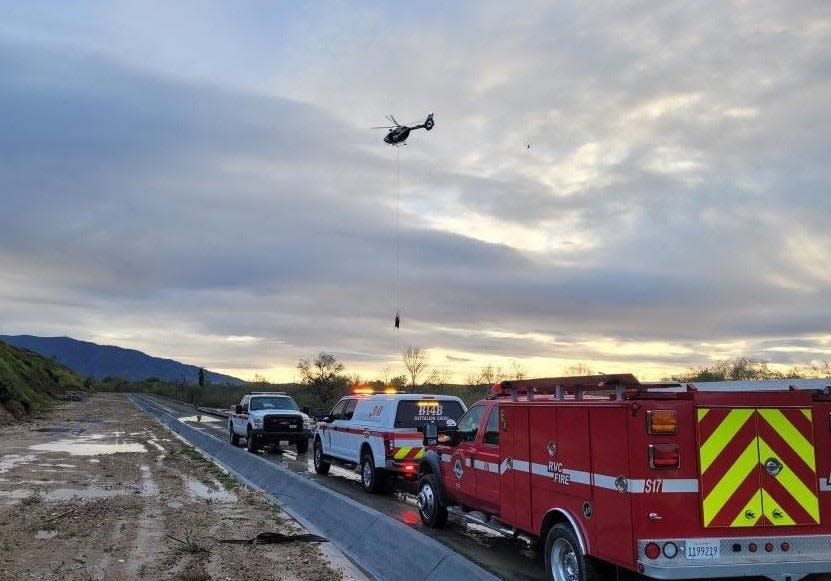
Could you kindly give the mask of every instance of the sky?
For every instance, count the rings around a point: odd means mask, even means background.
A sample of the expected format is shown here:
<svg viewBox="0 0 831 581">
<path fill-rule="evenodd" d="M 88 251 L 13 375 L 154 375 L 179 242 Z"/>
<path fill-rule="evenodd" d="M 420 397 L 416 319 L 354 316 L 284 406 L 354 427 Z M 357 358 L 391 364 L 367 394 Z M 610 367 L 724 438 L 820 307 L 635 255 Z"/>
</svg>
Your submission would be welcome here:
<svg viewBox="0 0 831 581">
<path fill-rule="evenodd" d="M 523 368 L 529 376 L 555 376 L 579 362 L 599 372 L 634 372 L 644 380 L 730 357 L 753 356 L 781 366 L 831 360 L 831 9 L 825 0 L 696 2 L 153 2 L 2 2 L 0 43 L 0 334 L 63 336 L 131 348 L 249 379 L 258 374 L 274 382 L 295 381 L 299 359 L 332 352 L 349 373 L 370 380 L 404 373 L 401 353 L 410 346 L 427 350 L 431 367 L 460 382 L 487 366 Z M 434 111 L 436 128 L 414 130 L 403 148 L 383 144 L 387 114 L 404 123 L 420 123 Z"/>
</svg>

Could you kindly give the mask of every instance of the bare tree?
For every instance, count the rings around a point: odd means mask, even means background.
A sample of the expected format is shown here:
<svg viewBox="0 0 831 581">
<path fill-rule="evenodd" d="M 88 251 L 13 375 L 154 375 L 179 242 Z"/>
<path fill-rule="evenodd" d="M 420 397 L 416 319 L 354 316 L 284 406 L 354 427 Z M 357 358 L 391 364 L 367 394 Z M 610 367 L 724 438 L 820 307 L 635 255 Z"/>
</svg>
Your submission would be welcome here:
<svg viewBox="0 0 831 581">
<path fill-rule="evenodd" d="M 524 366 L 520 363 L 514 360 L 515 361 L 511 361 L 511 370 L 510 374 L 512 379 L 519 380 L 525 379 L 527 376 L 527 372 Z"/>
<path fill-rule="evenodd" d="M 564 367 L 563 374 L 565 376 L 577 376 L 596 375 L 595 371 L 587 364 L 583 362 L 579 362 L 574 364 Z"/>
<path fill-rule="evenodd" d="M 480 383 L 491 385 L 495 384 L 505 378 L 504 370 L 500 367 L 489 364 L 482 368 L 479 375 L 480 379 Z"/>
<path fill-rule="evenodd" d="M 435 383 L 440 376 L 436 370 L 430 371 L 428 362 L 429 360 L 429 352 L 419 347 L 412 346 L 407 348 L 403 354 L 403 360 L 407 373 L 407 379 L 410 390 L 414 390 L 416 386 L 431 383 Z M 422 380 L 426 373 L 426 378 Z"/>
<path fill-rule="evenodd" d="M 348 380 L 342 373 L 344 367 L 332 354 L 322 352 L 311 362 L 305 358 L 301 358 L 297 365 L 301 377 L 301 381 L 308 386 L 314 404 L 325 408 L 333 405 L 339 396 L 346 391 Z"/>
</svg>

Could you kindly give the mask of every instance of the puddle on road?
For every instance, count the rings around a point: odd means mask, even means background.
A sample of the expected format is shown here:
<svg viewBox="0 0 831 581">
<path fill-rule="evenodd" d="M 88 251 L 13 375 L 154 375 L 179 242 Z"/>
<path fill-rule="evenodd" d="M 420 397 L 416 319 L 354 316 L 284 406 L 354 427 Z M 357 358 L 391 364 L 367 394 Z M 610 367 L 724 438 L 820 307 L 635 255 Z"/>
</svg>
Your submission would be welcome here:
<svg viewBox="0 0 831 581">
<path fill-rule="evenodd" d="M 29 450 L 52 452 L 63 452 L 75 456 L 93 456 L 120 453 L 146 453 L 147 449 L 141 443 L 117 441 L 123 437 L 124 432 L 117 431 L 110 434 L 92 434 L 82 435 L 74 439 L 63 439 L 52 442 L 30 446 Z M 100 442 L 100 440 L 115 438 L 116 442 L 112 443 Z"/>
<path fill-rule="evenodd" d="M 14 454 L 11 454 L 0 457 L 0 474 L 7 472 L 18 466 L 32 462 L 36 459 L 35 455 L 28 454 L 24 455 Z"/>
<path fill-rule="evenodd" d="M 145 465 L 140 466 L 142 482 L 141 487 L 141 495 L 144 497 L 159 496 L 159 488 L 153 477 L 150 467 Z"/>
<path fill-rule="evenodd" d="M 79 436 L 86 432 L 86 428 L 57 428 L 54 427 L 50 428 L 36 428 L 31 431 L 37 432 L 41 432 L 53 434 L 69 434 Z"/>
<path fill-rule="evenodd" d="M 198 500 L 208 500 L 213 502 L 228 503 L 237 503 L 237 496 L 232 492 L 226 491 L 219 482 L 214 481 L 215 487 L 210 487 L 199 481 L 188 477 L 183 477 L 185 481 L 185 485 L 192 497 Z"/>
</svg>

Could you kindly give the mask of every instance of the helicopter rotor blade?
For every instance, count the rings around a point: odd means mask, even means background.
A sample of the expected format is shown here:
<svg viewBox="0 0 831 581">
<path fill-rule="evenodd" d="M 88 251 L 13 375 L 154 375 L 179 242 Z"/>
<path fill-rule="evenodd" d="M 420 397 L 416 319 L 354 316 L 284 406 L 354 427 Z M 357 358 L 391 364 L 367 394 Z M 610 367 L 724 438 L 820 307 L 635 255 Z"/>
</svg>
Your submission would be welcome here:
<svg viewBox="0 0 831 581">
<path fill-rule="evenodd" d="M 394 122 L 395 126 L 401 126 L 401 125 L 392 115 L 388 115 L 386 116 L 393 124 Z"/>
</svg>

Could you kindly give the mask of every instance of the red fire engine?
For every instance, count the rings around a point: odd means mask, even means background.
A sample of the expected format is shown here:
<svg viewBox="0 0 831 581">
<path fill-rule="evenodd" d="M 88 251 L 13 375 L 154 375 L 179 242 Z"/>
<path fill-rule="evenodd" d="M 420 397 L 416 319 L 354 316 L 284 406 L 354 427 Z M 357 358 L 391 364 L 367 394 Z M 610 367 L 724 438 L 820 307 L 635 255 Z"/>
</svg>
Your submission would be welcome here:
<svg viewBox="0 0 831 581">
<path fill-rule="evenodd" d="M 643 384 L 629 374 L 506 381 L 496 385 L 492 396 L 473 405 L 448 433 L 425 432 L 433 441 L 419 467 L 419 513 L 426 526 L 443 527 L 450 508 L 508 534 L 523 535 L 539 544 L 549 579 L 578 581 L 604 578 L 603 570 L 616 566 L 662 580 L 757 575 L 783 581 L 794 581 L 812 573 L 831 572 L 831 389 L 756 392 L 714 392 L 676 384 Z"/>
</svg>

